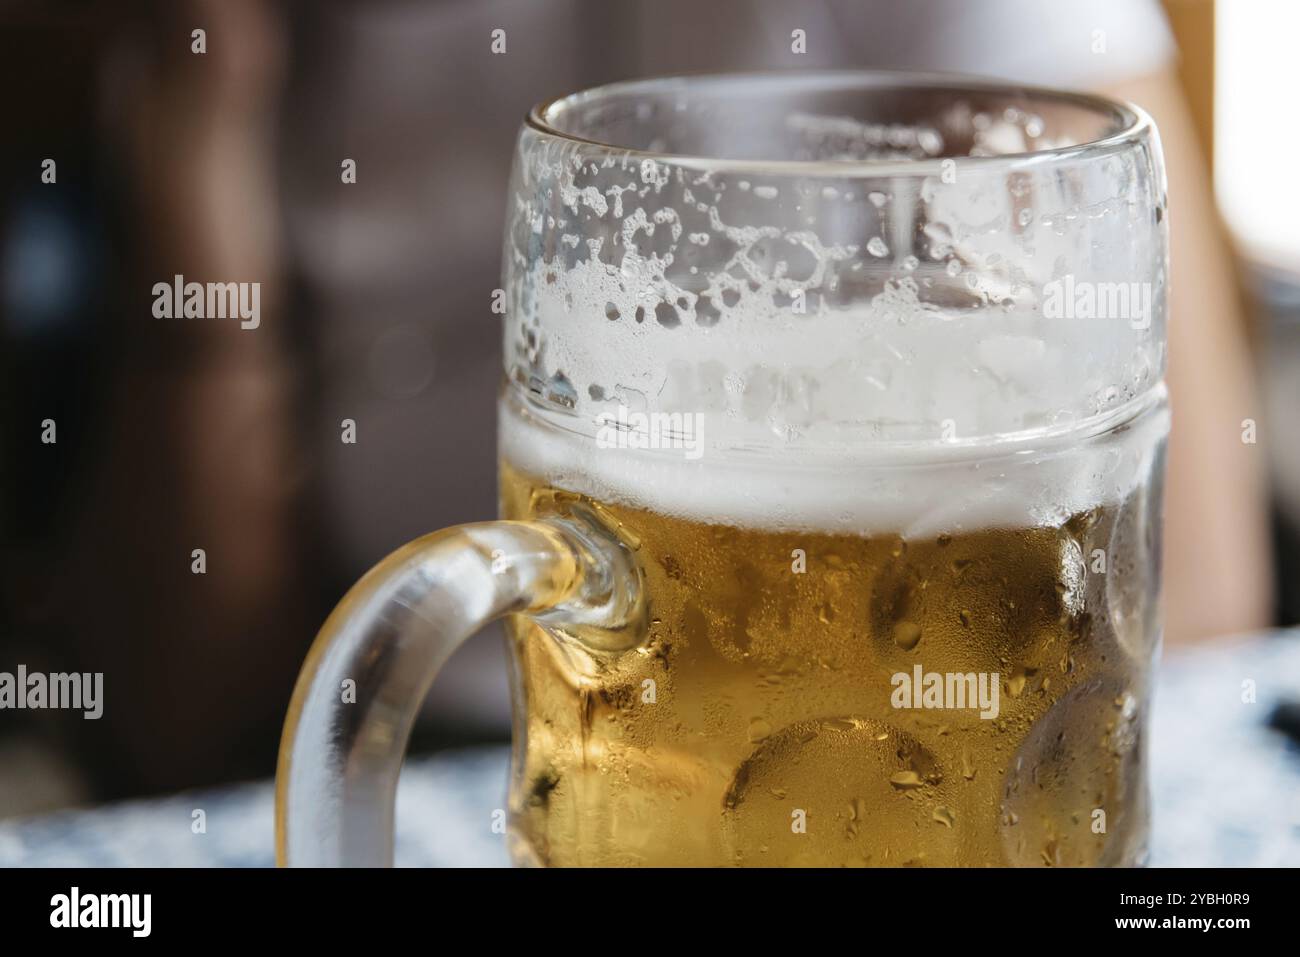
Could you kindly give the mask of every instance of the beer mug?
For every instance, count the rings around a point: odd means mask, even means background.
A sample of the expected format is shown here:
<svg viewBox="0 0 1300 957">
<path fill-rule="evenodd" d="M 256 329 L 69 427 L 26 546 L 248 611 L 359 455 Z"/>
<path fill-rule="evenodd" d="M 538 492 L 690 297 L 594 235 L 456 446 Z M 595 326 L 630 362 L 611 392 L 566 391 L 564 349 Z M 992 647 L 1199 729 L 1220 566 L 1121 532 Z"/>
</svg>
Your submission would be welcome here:
<svg viewBox="0 0 1300 957">
<path fill-rule="evenodd" d="M 286 865 L 389 865 L 395 788 L 411 725 L 439 667 L 465 638 L 499 616 L 508 622 L 514 721 L 506 842 L 517 865 L 1132 865 L 1144 862 L 1148 837 L 1147 736 L 1152 668 L 1159 642 L 1160 500 L 1166 432 L 1167 192 L 1156 131 L 1141 110 L 1099 97 L 948 77 L 852 72 L 674 78 L 611 84 L 534 108 L 518 136 L 504 243 L 504 373 L 499 405 L 500 521 L 436 531 L 387 557 L 351 590 L 324 625 L 301 674 L 284 729 L 277 788 L 277 856 Z"/>
</svg>

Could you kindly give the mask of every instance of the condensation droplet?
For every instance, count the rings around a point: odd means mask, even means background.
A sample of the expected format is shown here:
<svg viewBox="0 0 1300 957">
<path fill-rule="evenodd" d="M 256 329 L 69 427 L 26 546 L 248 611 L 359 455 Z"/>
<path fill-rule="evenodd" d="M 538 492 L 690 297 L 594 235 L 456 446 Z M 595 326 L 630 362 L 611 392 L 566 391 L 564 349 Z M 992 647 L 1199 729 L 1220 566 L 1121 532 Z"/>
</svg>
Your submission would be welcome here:
<svg viewBox="0 0 1300 957">
<path fill-rule="evenodd" d="M 893 630 L 893 638 L 896 645 L 901 649 L 907 651 L 914 649 L 921 639 L 922 632 L 920 626 L 913 622 L 904 620 L 896 623 Z"/>
<path fill-rule="evenodd" d="M 910 770 L 905 770 L 894 773 L 890 778 L 890 784 L 897 789 L 902 790 L 908 790 L 918 788 L 922 786 L 923 782 L 917 772 Z"/>
<path fill-rule="evenodd" d="M 963 749 L 960 757 L 961 769 L 963 776 L 966 780 L 974 780 L 977 773 L 977 769 L 968 751 Z"/>
</svg>

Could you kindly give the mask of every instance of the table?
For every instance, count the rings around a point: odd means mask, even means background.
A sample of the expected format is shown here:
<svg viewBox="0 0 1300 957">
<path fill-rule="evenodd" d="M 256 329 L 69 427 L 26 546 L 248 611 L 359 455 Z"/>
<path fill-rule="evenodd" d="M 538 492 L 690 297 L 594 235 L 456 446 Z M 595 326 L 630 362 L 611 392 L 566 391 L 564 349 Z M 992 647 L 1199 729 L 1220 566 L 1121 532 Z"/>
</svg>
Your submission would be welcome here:
<svg viewBox="0 0 1300 957">
<path fill-rule="evenodd" d="M 1175 867 L 1300 865 L 1300 746 L 1265 725 L 1276 701 L 1300 696 L 1300 632 L 1283 632 L 1221 643 L 1166 657 L 1161 667 L 1152 716 L 1151 743 L 1154 822 L 1151 864 Z M 273 865 L 273 784 L 267 781 L 0 823 L 0 866 L 195 866 L 254 867 Z M 398 786 L 396 862 L 397 866 L 508 866 L 503 836 L 492 832 L 493 812 L 503 807 L 509 748 L 498 746 L 450 751 L 409 761 Z M 195 834 L 195 810 L 205 812 L 205 830 Z M 1254 682 L 1254 702 L 1243 700 L 1246 682 Z"/>
</svg>

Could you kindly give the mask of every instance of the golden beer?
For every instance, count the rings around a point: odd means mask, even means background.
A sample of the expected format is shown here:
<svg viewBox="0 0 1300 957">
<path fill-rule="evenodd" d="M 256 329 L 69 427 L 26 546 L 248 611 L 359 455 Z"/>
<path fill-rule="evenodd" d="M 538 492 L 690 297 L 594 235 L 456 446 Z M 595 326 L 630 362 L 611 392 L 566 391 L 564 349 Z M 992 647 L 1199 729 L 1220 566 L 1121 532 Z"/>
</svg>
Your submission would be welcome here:
<svg viewBox="0 0 1300 957">
<path fill-rule="evenodd" d="M 1058 866 L 1135 863 L 1145 855 L 1144 708 L 1157 625 L 1154 504 L 1141 484 L 1124 500 L 1081 511 L 1050 527 L 995 527 L 909 540 L 898 534 L 858 536 L 692 520 L 618 502 L 595 502 L 596 509 L 634 546 L 644 573 L 648 624 L 638 648 L 619 654 L 601 654 L 517 616 L 511 617 L 517 728 L 510 802 L 512 851 L 517 862 L 556 865 Z M 921 673 L 997 676 L 999 708 L 995 718 L 972 708 L 897 707 L 898 675 L 912 676 Z M 578 497 L 506 462 L 501 465 L 502 511 L 506 518 L 537 518 Z"/>
</svg>

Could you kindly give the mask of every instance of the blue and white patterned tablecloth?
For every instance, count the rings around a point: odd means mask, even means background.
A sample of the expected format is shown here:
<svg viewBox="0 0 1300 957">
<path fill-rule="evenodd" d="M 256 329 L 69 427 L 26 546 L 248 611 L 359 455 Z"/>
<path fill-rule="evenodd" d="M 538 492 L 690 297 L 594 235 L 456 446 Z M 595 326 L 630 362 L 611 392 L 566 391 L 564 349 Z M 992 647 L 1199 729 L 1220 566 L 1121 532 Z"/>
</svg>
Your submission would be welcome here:
<svg viewBox="0 0 1300 957">
<path fill-rule="evenodd" d="M 1300 748 L 1264 725 L 1278 699 L 1300 697 L 1300 633 L 1292 632 L 1168 656 L 1162 668 L 1154 707 L 1151 744 L 1154 808 L 1153 866 L 1300 866 Z M 267 782 L 0 823 L 0 866 L 267 866 L 273 864 L 273 786 Z M 455 751 L 409 762 L 398 787 L 396 858 L 398 866 L 502 866 L 508 864 L 502 836 L 492 832 L 493 811 L 503 808 L 508 748 L 494 747 Z M 193 834 L 194 810 L 206 812 L 206 833 Z M 1255 703 L 1243 702 L 1243 682 L 1254 681 Z"/>
</svg>

